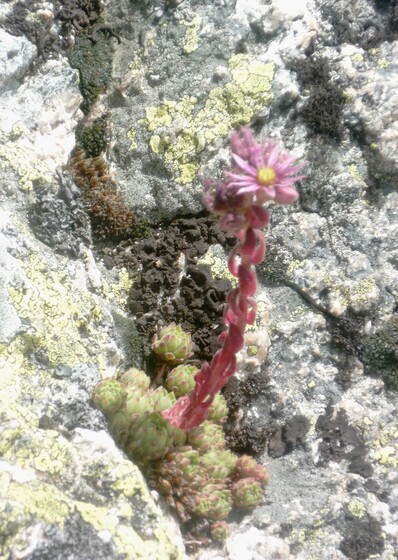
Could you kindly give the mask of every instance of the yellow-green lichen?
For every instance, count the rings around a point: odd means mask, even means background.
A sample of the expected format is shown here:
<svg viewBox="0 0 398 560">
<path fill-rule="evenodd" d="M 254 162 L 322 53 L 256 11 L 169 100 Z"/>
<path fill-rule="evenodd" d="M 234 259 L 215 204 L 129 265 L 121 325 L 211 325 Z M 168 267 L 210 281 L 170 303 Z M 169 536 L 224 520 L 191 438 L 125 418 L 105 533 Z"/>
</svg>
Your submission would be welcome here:
<svg viewBox="0 0 398 560">
<path fill-rule="evenodd" d="M 30 437 L 28 433 L 24 434 L 24 445 L 16 445 L 11 451 L 13 457 L 22 468 L 28 468 L 38 472 L 53 476 L 58 476 L 68 468 L 70 469 L 73 463 L 73 455 L 71 445 L 56 432 L 51 430 L 37 431 L 34 438 Z"/>
<path fill-rule="evenodd" d="M 111 472 L 111 476 L 114 481 L 111 486 L 112 490 L 124 495 L 127 498 L 131 498 L 139 491 L 141 496 L 144 500 L 149 500 L 149 493 L 139 482 L 136 475 L 134 473 L 133 469 L 135 469 L 139 472 L 137 467 L 133 466 L 130 461 L 125 461 L 118 464 Z"/>
<path fill-rule="evenodd" d="M 135 139 L 136 133 L 136 131 L 132 128 L 127 132 L 127 136 L 130 141 L 129 151 L 135 151 L 137 148 L 137 144 Z"/>
<path fill-rule="evenodd" d="M 102 287 L 102 291 L 107 300 L 111 301 L 116 303 L 120 309 L 127 310 L 127 302 L 129 293 L 133 280 L 129 274 L 126 268 L 121 268 L 116 271 L 117 276 L 114 281 L 109 281 L 109 283 L 104 282 Z"/>
<path fill-rule="evenodd" d="M 364 303 L 368 301 L 370 294 L 376 290 L 377 290 L 377 286 L 375 281 L 373 278 L 364 279 L 359 281 L 360 282 L 355 283 L 351 293 L 351 303 L 356 302 L 360 302 Z"/>
<path fill-rule="evenodd" d="M 298 319 L 300 320 L 303 316 L 304 314 L 307 310 L 304 306 L 300 305 L 297 305 L 292 312 L 291 316 L 294 320 Z"/>
<path fill-rule="evenodd" d="M 14 141 L 21 137 L 24 133 L 26 130 L 22 122 L 19 121 L 13 125 L 11 132 L 9 136 L 10 140 Z"/>
<path fill-rule="evenodd" d="M 92 526 L 97 532 L 106 531 L 110 531 L 113 536 L 116 547 L 119 553 L 126 552 L 128 547 L 128 557 L 136 559 L 145 559 L 150 558 L 156 560 L 171 558 L 178 560 L 182 555 L 178 553 L 176 545 L 171 542 L 164 527 L 158 527 L 153 522 L 152 532 L 153 538 L 142 537 L 134 530 L 134 523 L 130 523 L 137 513 L 128 504 L 124 503 L 121 508 L 100 507 L 83 502 L 76 502 L 76 508 L 84 520 Z M 121 513 L 124 523 L 121 523 L 121 517 Z"/>
<path fill-rule="evenodd" d="M 199 259 L 198 264 L 206 264 L 210 266 L 212 273 L 213 277 L 217 277 L 226 279 L 230 281 L 234 287 L 237 285 L 237 278 L 231 274 L 228 268 L 227 261 L 223 259 L 218 255 L 210 248 L 208 252 L 204 256 Z"/>
<path fill-rule="evenodd" d="M 200 29 L 202 18 L 197 13 L 191 21 L 183 20 L 179 22 L 186 27 L 186 31 L 183 40 L 183 51 L 185 54 L 189 54 L 193 52 L 198 48 L 199 44 L 199 38 L 198 33 Z"/>
<path fill-rule="evenodd" d="M 246 349 L 248 356 L 253 357 L 257 355 L 259 350 L 258 346 L 256 345 L 248 345 Z"/>
<path fill-rule="evenodd" d="M 13 517 L 20 527 L 25 525 L 29 526 L 31 517 L 43 520 L 50 524 L 56 524 L 61 527 L 64 525 L 65 517 L 72 511 L 70 499 L 54 486 L 43 481 L 39 480 L 32 480 L 27 483 L 19 483 L 11 480 L 4 497 L 11 506 L 8 513 L 9 517 L 4 517 L 0 513 L 0 533 L 1 527 L 5 522 L 9 523 Z"/>
<path fill-rule="evenodd" d="M 42 254 L 32 253 L 21 265 L 25 272 L 27 279 L 25 285 L 17 284 L 8 286 L 8 293 L 21 319 L 29 321 L 34 338 L 33 343 L 36 348 L 43 348 L 50 363 L 54 367 L 60 364 L 72 366 L 77 363 L 90 361 L 96 363 L 101 370 L 105 370 L 103 350 L 106 344 L 110 342 L 107 336 L 98 330 L 98 325 L 102 318 L 102 312 L 97 301 L 90 293 L 84 290 L 79 290 L 78 281 L 72 278 L 67 269 L 54 270 Z"/>
<path fill-rule="evenodd" d="M 371 296 L 375 294 L 377 286 L 373 278 L 363 279 L 356 282 L 353 282 L 350 287 L 344 277 L 344 273 L 341 271 L 337 271 L 333 274 L 327 273 L 323 278 L 323 284 L 335 293 L 338 297 L 343 305 L 347 306 L 351 305 L 366 304 L 372 300 Z"/>
<path fill-rule="evenodd" d="M 106 506 L 100 507 L 89 503 L 81 502 L 76 502 L 76 508 L 84 520 L 92 526 L 97 532 L 108 531 L 112 534 L 117 548 L 121 551 L 125 548 L 126 543 L 129 543 L 129 556 L 133 558 L 143 558 L 143 552 L 146 545 L 148 556 L 145 558 L 151 558 L 153 554 L 157 553 L 158 544 L 150 541 L 144 542 L 142 538 L 138 535 L 132 526 L 121 524 L 120 519 L 115 510 Z"/>
<path fill-rule="evenodd" d="M 254 59 L 245 54 L 232 55 L 229 61 L 229 69 L 231 80 L 225 86 L 213 88 L 209 93 L 203 106 L 197 110 L 198 100 L 191 96 L 185 96 L 178 101 L 165 100 L 158 106 L 151 106 L 146 109 L 146 125 L 148 132 L 153 133 L 149 140 L 150 147 L 156 153 L 162 154 L 166 163 L 170 164 L 174 172 L 176 181 L 185 184 L 193 181 L 199 168 L 198 155 L 206 146 L 217 138 L 227 136 L 231 130 L 249 122 L 257 110 L 262 110 L 272 100 L 271 85 L 274 73 L 274 64 Z"/>
<path fill-rule="evenodd" d="M 361 53 L 356 53 L 351 56 L 351 60 L 354 62 L 362 62 L 364 57 L 363 56 Z"/>
<path fill-rule="evenodd" d="M 368 53 L 373 56 L 376 56 L 380 51 L 380 49 L 378 48 L 372 48 L 368 50 Z"/>
<path fill-rule="evenodd" d="M 298 543 L 297 544 L 304 550 L 308 551 L 309 547 L 318 545 L 320 540 L 324 536 L 325 532 L 321 527 L 316 527 L 315 525 L 312 527 L 298 529 L 294 529 L 291 534 L 291 540 Z"/>
<path fill-rule="evenodd" d="M 189 121 L 192 117 L 193 110 L 197 102 L 197 98 L 193 96 L 185 96 L 178 102 L 165 100 L 157 107 L 148 107 L 146 110 L 146 117 L 147 129 L 151 132 L 161 127 L 166 127 L 171 125 L 183 127 L 183 125 L 188 125 Z"/>
<path fill-rule="evenodd" d="M 294 272 L 296 270 L 300 269 L 304 267 L 304 262 L 299 260 L 293 260 L 291 261 L 290 262 L 287 271 L 288 274 L 290 274 Z"/>
<path fill-rule="evenodd" d="M 372 457 L 381 465 L 384 467 L 391 467 L 395 469 L 398 468 L 398 427 L 394 426 L 388 428 L 384 428 L 380 434 L 379 438 L 375 441 L 372 453 Z"/>
<path fill-rule="evenodd" d="M 391 63 L 391 62 L 386 59 L 382 58 L 384 59 L 379 59 L 377 62 L 378 67 L 381 69 L 385 69 L 389 67 Z"/>
<path fill-rule="evenodd" d="M 358 167 L 354 164 L 350 165 L 348 170 L 349 170 L 350 175 L 359 183 L 365 184 L 365 182 L 364 178 L 359 171 Z"/>
<path fill-rule="evenodd" d="M 4 169 L 9 168 L 13 170 L 18 176 L 21 189 L 26 190 L 32 190 L 33 184 L 40 185 L 52 182 L 52 173 L 48 166 L 43 162 L 39 160 L 32 149 L 30 143 L 25 143 L 21 140 L 16 144 L 14 140 L 21 137 L 24 132 L 22 125 L 18 126 L 16 124 L 16 129 L 9 134 L 5 133 L 0 130 L 0 167 Z"/>
<path fill-rule="evenodd" d="M 158 515 L 154 505 L 149 505 L 144 514 L 151 519 L 145 539 L 135 531 L 137 511 L 132 507 L 134 503 L 121 499 L 117 494 L 105 507 L 75 499 L 53 485 L 38 479 L 30 479 L 28 483 L 20 483 L 13 480 L 11 474 L 2 472 L 0 476 L 1 499 L 0 504 L 0 533 L 6 535 L 0 548 L 0 559 L 9 557 L 2 554 L 7 550 L 25 550 L 29 543 L 25 530 L 34 523 L 45 523 L 57 526 L 62 529 L 69 515 L 76 513 L 97 532 L 105 531 L 112 535 L 117 553 L 140 559 L 152 558 L 157 560 L 174 558 L 176 560 L 182 557 L 176 546 L 172 541 L 162 519 Z M 133 485 L 137 492 L 145 487 L 139 474 Z M 7 529 L 12 526 L 21 528 L 18 534 Z M 135 468 L 130 463 L 130 471 Z M 139 489 L 137 480 L 141 481 Z"/>
<path fill-rule="evenodd" d="M 5 454 L 8 449 L 21 434 L 21 426 L 33 428 L 37 427 L 39 420 L 33 410 L 25 405 L 19 406 L 16 404 L 20 399 L 32 394 L 32 379 L 35 393 L 39 398 L 43 395 L 43 390 L 38 382 L 39 374 L 34 366 L 28 359 L 31 351 L 31 344 L 28 333 L 17 336 L 12 342 L 0 346 L 0 366 L 1 370 L 0 383 L 0 410 L 7 411 L 14 419 L 13 423 L 5 428 L 0 439 L 0 455 Z"/>
<path fill-rule="evenodd" d="M 366 508 L 364 503 L 360 500 L 356 498 L 354 498 L 348 503 L 347 507 L 350 512 L 354 517 L 361 518 L 365 515 L 366 512 Z"/>
<path fill-rule="evenodd" d="M 345 103 L 347 104 L 353 102 L 353 98 L 354 99 L 352 92 L 351 94 L 350 91 L 346 90 L 342 90 L 342 92 L 341 92 L 344 98 Z"/>
</svg>

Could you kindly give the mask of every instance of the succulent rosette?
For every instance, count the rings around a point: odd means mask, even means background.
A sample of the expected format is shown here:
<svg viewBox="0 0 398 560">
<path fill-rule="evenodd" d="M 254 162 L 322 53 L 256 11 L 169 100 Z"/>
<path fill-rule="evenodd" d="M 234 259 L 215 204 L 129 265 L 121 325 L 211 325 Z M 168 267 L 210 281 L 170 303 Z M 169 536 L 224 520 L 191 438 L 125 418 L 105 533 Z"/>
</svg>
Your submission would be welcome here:
<svg viewBox="0 0 398 560">
<path fill-rule="evenodd" d="M 199 452 L 190 446 L 184 446 L 174 450 L 173 455 L 173 459 L 177 468 L 180 469 L 185 477 L 188 477 L 192 469 L 199 465 Z"/>
<path fill-rule="evenodd" d="M 198 487 L 203 487 L 207 481 L 205 474 L 205 470 L 200 467 L 199 460 L 199 452 L 188 445 L 175 450 L 172 455 L 175 466 L 180 472 L 184 480 L 196 488 Z"/>
<path fill-rule="evenodd" d="M 236 508 L 244 511 L 252 509 L 261 503 L 263 496 L 263 490 L 260 482 L 254 478 L 245 478 L 239 480 L 232 485 L 231 491 L 233 499 L 233 503 Z"/>
<path fill-rule="evenodd" d="M 127 393 L 123 385 L 113 378 L 107 378 L 97 384 L 94 389 L 92 397 L 92 401 L 95 407 L 97 408 L 107 415 L 113 414 L 122 408 L 126 401 L 127 397 Z"/>
<path fill-rule="evenodd" d="M 134 425 L 134 429 L 130 431 L 129 437 L 126 446 L 127 453 L 133 458 L 141 462 L 147 463 L 164 457 L 173 445 L 173 438 L 171 426 L 158 412 L 153 412 L 145 415 L 141 420 L 137 421 Z"/>
<path fill-rule="evenodd" d="M 246 455 L 242 455 L 244 456 L 239 457 L 236 463 L 235 470 L 235 477 L 240 479 L 249 478 L 253 478 L 260 482 L 263 487 L 268 483 L 269 479 L 269 475 L 268 471 L 266 467 L 257 463 L 253 457 Z"/>
<path fill-rule="evenodd" d="M 213 539 L 214 540 L 218 542 L 224 542 L 227 538 L 229 535 L 229 528 L 228 524 L 224 521 L 216 521 L 211 525 L 210 529 L 211 535 Z"/>
<path fill-rule="evenodd" d="M 124 407 L 130 419 L 131 423 L 135 422 L 141 418 L 144 415 L 150 412 L 154 412 L 153 407 L 150 397 L 149 392 L 143 393 L 134 390 L 130 391 L 131 388 L 129 388 L 127 400 Z"/>
<path fill-rule="evenodd" d="M 184 446 L 187 440 L 187 432 L 184 430 L 171 425 L 173 439 L 173 443 L 174 447 L 179 447 Z"/>
<path fill-rule="evenodd" d="M 130 431 L 131 423 L 130 418 L 125 408 L 123 408 L 110 416 L 108 420 L 109 424 L 109 428 L 116 441 L 123 446 L 127 439 Z"/>
<path fill-rule="evenodd" d="M 218 487 L 214 485 L 209 485 L 204 488 L 203 492 L 197 496 L 194 511 L 195 515 L 206 518 L 211 521 L 216 521 L 225 520 L 228 516 L 232 508 L 232 497 L 230 491 L 221 485 Z"/>
<path fill-rule="evenodd" d="M 200 457 L 200 463 L 206 470 L 208 476 L 214 479 L 219 480 L 225 479 L 230 476 L 233 471 L 234 471 L 237 460 L 237 455 L 226 449 L 222 449 L 220 450 L 210 450 Z"/>
<path fill-rule="evenodd" d="M 173 392 L 176 397 L 180 397 L 186 394 L 192 390 L 195 386 L 195 382 L 194 377 L 199 369 L 194 366 L 185 364 L 181 364 L 169 372 L 166 379 L 166 386 L 168 390 Z"/>
<path fill-rule="evenodd" d="M 153 342 L 153 351 L 164 361 L 171 365 L 181 364 L 192 355 L 192 343 L 190 333 L 186 333 L 179 325 L 173 323 L 161 329 L 158 335 L 155 334 Z"/>
<path fill-rule="evenodd" d="M 188 440 L 191 445 L 202 452 L 205 452 L 215 448 L 218 449 L 222 449 L 225 445 L 225 439 L 222 427 L 209 421 L 206 421 L 196 428 L 194 428 L 188 432 Z"/>
<path fill-rule="evenodd" d="M 208 412 L 208 420 L 213 422 L 222 424 L 226 421 L 228 413 L 228 409 L 227 402 L 224 396 L 219 393 L 216 394 Z"/>
<path fill-rule="evenodd" d="M 163 387 L 158 387 L 157 389 L 149 393 L 150 402 L 154 411 L 161 412 L 171 407 L 175 403 L 176 399 L 174 394 L 169 392 Z"/>
<path fill-rule="evenodd" d="M 127 388 L 132 387 L 143 392 L 148 391 L 150 383 L 150 379 L 145 372 L 136 368 L 130 368 L 125 372 L 118 377 L 118 380 Z"/>
</svg>

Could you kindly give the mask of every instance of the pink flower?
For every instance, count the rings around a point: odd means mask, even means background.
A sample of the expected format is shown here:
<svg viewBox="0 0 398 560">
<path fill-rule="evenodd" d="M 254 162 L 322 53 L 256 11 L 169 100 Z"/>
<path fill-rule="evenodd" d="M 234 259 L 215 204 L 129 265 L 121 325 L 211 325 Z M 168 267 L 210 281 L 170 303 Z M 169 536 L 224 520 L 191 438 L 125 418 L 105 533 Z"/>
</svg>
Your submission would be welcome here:
<svg viewBox="0 0 398 560">
<path fill-rule="evenodd" d="M 185 429 L 191 429 L 203 422 L 214 397 L 236 371 L 237 363 L 236 354 L 243 348 L 246 325 L 254 323 L 256 315 L 256 304 L 254 298 L 257 284 L 254 266 L 260 263 L 263 259 L 266 247 L 265 237 L 261 229 L 267 226 L 269 219 L 268 211 L 263 207 L 263 203 L 271 200 L 284 204 L 293 203 L 299 196 L 293 184 L 302 177 L 295 175 L 304 164 L 294 164 L 295 158 L 282 151 L 277 145 L 270 141 L 260 144 L 256 142 L 250 129 L 243 127 L 240 131 L 231 135 L 231 155 L 233 163 L 232 169 L 226 172 L 225 180 L 221 182 L 207 182 L 203 200 L 208 210 L 221 216 L 219 222 L 222 229 L 233 233 L 239 242 L 231 252 L 228 262 L 229 270 L 238 280 L 238 286 L 228 293 L 224 321 L 228 329 L 220 335 L 221 348 L 217 351 L 210 364 L 204 363 L 195 376 L 195 387 L 189 394 L 179 398 L 171 408 L 163 412 L 163 416 L 173 425 Z"/>
<path fill-rule="evenodd" d="M 231 155 L 233 162 L 232 170 L 226 172 L 226 179 L 224 185 L 225 190 L 234 192 L 235 197 L 251 194 L 252 201 L 259 205 L 270 200 L 283 204 L 290 204 L 298 198 L 298 192 L 293 188 L 294 183 L 304 177 L 295 175 L 303 167 L 303 163 L 295 164 L 295 157 L 283 152 L 277 144 L 270 140 L 258 144 L 254 138 L 252 132 L 249 128 L 243 128 L 231 135 Z"/>
</svg>

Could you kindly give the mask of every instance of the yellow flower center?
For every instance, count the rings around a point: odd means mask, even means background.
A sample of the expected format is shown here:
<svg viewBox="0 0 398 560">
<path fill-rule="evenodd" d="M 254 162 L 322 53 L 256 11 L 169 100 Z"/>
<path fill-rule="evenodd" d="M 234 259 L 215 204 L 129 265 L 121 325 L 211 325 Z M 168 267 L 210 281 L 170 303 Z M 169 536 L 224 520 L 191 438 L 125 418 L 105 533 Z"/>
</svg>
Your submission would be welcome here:
<svg viewBox="0 0 398 560">
<path fill-rule="evenodd" d="M 260 185 L 265 186 L 271 185 L 274 181 L 276 177 L 276 174 L 273 168 L 267 167 L 261 167 L 258 169 L 257 176 L 257 180 Z"/>
</svg>

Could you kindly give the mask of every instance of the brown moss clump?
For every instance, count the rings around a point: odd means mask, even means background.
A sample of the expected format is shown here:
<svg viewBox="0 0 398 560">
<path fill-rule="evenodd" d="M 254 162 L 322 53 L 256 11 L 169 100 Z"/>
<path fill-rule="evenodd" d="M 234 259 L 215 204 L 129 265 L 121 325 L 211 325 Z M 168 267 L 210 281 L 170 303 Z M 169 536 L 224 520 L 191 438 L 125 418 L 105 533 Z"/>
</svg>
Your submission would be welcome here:
<svg viewBox="0 0 398 560">
<path fill-rule="evenodd" d="M 120 239 L 130 235 L 135 224 L 136 220 L 134 213 L 127 208 L 121 196 L 117 190 L 115 183 L 109 173 L 108 167 L 104 159 L 101 155 L 94 157 L 87 157 L 82 149 L 76 149 L 72 153 L 67 166 L 77 185 L 82 191 L 91 219 L 94 236 L 98 239 Z"/>
</svg>

